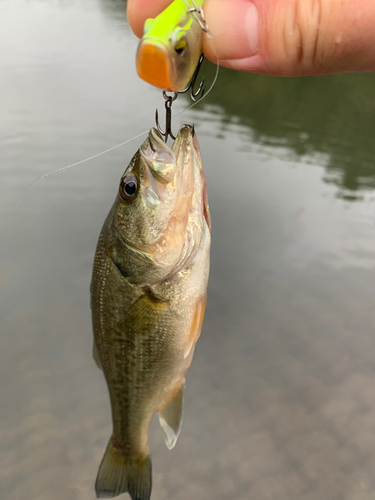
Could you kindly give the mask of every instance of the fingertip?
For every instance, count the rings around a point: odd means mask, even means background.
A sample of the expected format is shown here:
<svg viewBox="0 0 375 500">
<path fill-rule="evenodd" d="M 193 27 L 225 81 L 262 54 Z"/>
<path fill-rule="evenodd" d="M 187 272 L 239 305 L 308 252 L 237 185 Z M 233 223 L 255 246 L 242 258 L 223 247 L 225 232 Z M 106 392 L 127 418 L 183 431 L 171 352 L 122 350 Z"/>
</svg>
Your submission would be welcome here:
<svg viewBox="0 0 375 500">
<path fill-rule="evenodd" d="M 259 26 L 259 9 L 255 2 L 247 0 L 236 0 L 236 8 L 233 8 L 233 0 L 206 0 L 204 8 L 205 16 L 209 28 L 213 35 L 213 38 L 205 37 L 204 44 L 204 52 L 206 57 L 215 64 L 219 60 L 221 65 L 231 68 L 244 71 L 251 71 L 253 66 L 259 68 L 261 60 L 258 48 Z"/>
</svg>

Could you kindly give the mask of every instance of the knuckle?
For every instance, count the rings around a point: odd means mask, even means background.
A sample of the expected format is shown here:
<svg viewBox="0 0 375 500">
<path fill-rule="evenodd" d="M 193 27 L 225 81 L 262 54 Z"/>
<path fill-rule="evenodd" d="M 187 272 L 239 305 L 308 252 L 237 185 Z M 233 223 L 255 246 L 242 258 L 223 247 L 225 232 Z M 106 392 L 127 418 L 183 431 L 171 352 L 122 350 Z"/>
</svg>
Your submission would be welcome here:
<svg viewBox="0 0 375 500">
<path fill-rule="evenodd" d="M 291 74 L 318 73 L 325 57 L 325 52 L 324 42 L 322 34 L 322 20 L 325 14 L 324 9 L 325 0 L 280 0 L 274 12 L 272 23 L 273 36 L 270 37 L 270 45 L 268 49 L 271 59 L 283 65 L 283 74 Z"/>
</svg>

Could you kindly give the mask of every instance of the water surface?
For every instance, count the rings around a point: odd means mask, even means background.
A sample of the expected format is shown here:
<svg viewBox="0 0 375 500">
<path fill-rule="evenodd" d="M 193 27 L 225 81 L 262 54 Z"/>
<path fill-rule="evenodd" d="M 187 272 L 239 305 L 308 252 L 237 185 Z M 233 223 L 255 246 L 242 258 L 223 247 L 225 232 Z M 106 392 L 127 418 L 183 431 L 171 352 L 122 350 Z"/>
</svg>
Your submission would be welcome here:
<svg viewBox="0 0 375 500">
<path fill-rule="evenodd" d="M 155 421 L 150 434 L 154 476 L 153 499 L 240 500 L 375 500 L 375 289 L 374 178 L 375 75 L 345 75 L 317 78 L 281 79 L 222 71 L 215 87 L 203 103 L 174 118 L 174 128 L 185 122 L 195 123 L 205 166 L 213 221 L 212 262 L 206 318 L 187 381 L 183 430 L 176 448 L 169 453 Z M 31 186 L 16 207 L 26 187 L 37 177 L 93 155 L 144 132 L 154 124 L 154 109 L 164 105 L 160 93 L 136 78 L 134 60 L 137 41 L 127 26 L 123 0 L 0 0 L 0 226 L 2 234 L 0 260 L 1 311 L 0 368 L 0 497 L 9 500 L 93 500 L 95 475 L 111 431 L 109 402 L 103 377 L 91 358 L 92 336 L 89 303 L 89 287 L 92 262 L 99 231 L 116 193 L 119 178 L 143 137 L 81 165 L 44 178 Z M 181 97 L 174 105 L 175 114 L 188 107 L 188 100 Z"/>
</svg>

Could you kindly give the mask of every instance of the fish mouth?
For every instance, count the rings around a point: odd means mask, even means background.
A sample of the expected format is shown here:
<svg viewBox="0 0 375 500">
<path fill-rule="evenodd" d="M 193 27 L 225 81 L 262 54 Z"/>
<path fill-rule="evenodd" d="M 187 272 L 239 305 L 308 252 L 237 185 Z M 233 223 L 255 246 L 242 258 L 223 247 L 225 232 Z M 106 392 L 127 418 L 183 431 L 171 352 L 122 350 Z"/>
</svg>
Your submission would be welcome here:
<svg viewBox="0 0 375 500">
<path fill-rule="evenodd" d="M 155 180 L 164 185 L 172 182 L 175 176 L 177 165 L 176 156 L 173 150 L 164 141 L 159 131 L 154 128 L 152 128 L 149 133 L 148 140 L 143 143 L 140 150 L 141 156 L 145 163 L 148 177 L 152 176 Z"/>
<path fill-rule="evenodd" d="M 172 202 L 172 197 L 176 200 L 185 199 L 185 205 L 187 200 L 191 199 L 194 188 L 194 171 L 197 167 L 201 171 L 200 156 L 200 148 L 195 133 L 194 127 L 189 125 L 183 125 L 178 132 L 176 139 L 171 147 L 165 142 L 157 129 L 151 128 L 148 138 L 143 144 L 140 149 L 140 153 L 143 165 L 143 194 L 148 204 L 155 207 L 163 201 Z M 176 211 L 181 213 L 181 209 Z"/>
<path fill-rule="evenodd" d="M 158 269 L 156 273 L 146 279 L 158 281 L 172 275 L 190 264 L 200 247 L 204 231 L 202 215 L 206 218 L 205 207 L 206 202 L 205 191 L 205 182 L 198 143 L 193 126 L 182 125 L 171 148 L 164 142 L 159 132 L 155 129 L 151 129 L 148 137 L 139 150 L 139 173 L 141 184 L 139 207 L 143 215 L 142 224 L 135 223 L 135 231 L 127 231 L 128 218 L 121 211 L 116 211 L 117 219 L 115 226 L 117 239 L 128 248 L 129 256 L 141 264 L 142 269 Z M 128 276 L 132 283 L 140 283 L 145 277 L 141 276 Z"/>
<path fill-rule="evenodd" d="M 202 165 L 200 148 L 194 127 L 190 125 L 183 125 L 180 129 L 177 137 L 172 147 L 172 149 L 178 159 L 180 157 L 190 158 L 194 163 L 193 170 L 197 170 L 200 173 L 202 185 L 202 205 L 203 215 L 210 231 L 211 229 L 211 218 L 208 203 L 206 181 L 203 171 Z M 178 166 L 183 170 L 184 166 L 183 163 Z"/>
<path fill-rule="evenodd" d="M 168 47 L 160 41 L 148 40 L 146 39 L 142 40 L 138 48 L 136 59 L 136 64 L 137 72 L 139 77 L 152 85 L 164 90 L 173 91 L 177 90 L 172 80 L 172 72 L 170 63 L 170 59 L 168 56 Z"/>
<path fill-rule="evenodd" d="M 142 194 L 144 202 L 151 208 L 150 214 L 159 209 L 167 211 L 170 215 L 163 234 L 159 234 L 155 240 L 151 239 L 147 243 L 130 241 L 124 234 L 119 234 L 123 243 L 144 254 L 151 258 L 164 246 L 166 240 L 173 240 L 172 233 L 176 232 L 181 234 L 185 231 L 191 205 L 194 195 L 195 185 L 196 154 L 200 155 L 198 142 L 195 136 L 194 127 L 184 124 L 180 129 L 171 148 L 163 140 L 161 135 L 154 127 L 150 131 L 148 137 L 139 150 L 143 167 L 142 180 Z M 118 214 L 120 226 L 127 222 Z M 165 209 L 161 207 L 165 203 Z"/>
<path fill-rule="evenodd" d="M 194 156 L 193 148 L 196 154 L 200 157 L 200 148 L 195 133 L 194 126 L 188 125 L 183 125 L 178 132 L 176 139 L 171 147 L 165 142 L 158 130 L 152 128 L 149 133 L 148 140 L 141 146 L 141 155 L 147 166 L 155 179 L 163 184 L 167 184 L 173 181 L 178 170 L 181 177 L 184 177 L 183 172 L 184 166 L 187 160 Z"/>
<path fill-rule="evenodd" d="M 198 142 L 196 136 L 194 126 L 186 124 L 181 127 L 173 144 L 172 149 L 176 157 L 177 158 L 185 154 L 181 151 L 185 148 L 185 153 L 190 154 L 189 148 L 194 148 L 197 154 L 200 155 L 200 150 Z"/>
</svg>

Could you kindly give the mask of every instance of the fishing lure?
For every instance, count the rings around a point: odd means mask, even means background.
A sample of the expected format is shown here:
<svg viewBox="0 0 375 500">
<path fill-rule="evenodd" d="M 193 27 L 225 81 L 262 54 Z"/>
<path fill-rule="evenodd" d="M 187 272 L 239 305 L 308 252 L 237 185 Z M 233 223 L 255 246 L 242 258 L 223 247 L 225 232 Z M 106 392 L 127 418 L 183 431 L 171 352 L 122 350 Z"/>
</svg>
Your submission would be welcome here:
<svg viewBox="0 0 375 500">
<path fill-rule="evenodd" d="M 136 59 L 136 66 L 139 77 L 154 86 L 166 91 L 183 92 L 187 87 L 201 63 L 203 32 L 209 33 L 202 9 L 205 0 L 174 0 L 163 12 L 153 19 L 147 19 L 144 25 L 144 34 L 139 44 Z"/>
<path fill-rule="evenodd" d="M 203 8 L 204 0 L 175 0 L 160 14 L 154 19 L 147 19 L 144 26 L 144 34 L 139 44 L 136 59 L 136 64 L 138 75 L 150 84 L 162 89 L 165 102 L 166 118 L 165 122 L 166 126 L 164 133 L 159 123 L 158 113 L 156 109 L 156 127 L 166 143 L 169 137 L 175 139 L 171 127 L 171 109 L 173 101 L 177 98 L 178 94 L 190 91 L 191 98 L 195 103 L 203 97 L 205 91 L 203 78 L 197 90 L 194 89 L 198 73 L 204 58 L 202 51 L 203 32 L 212 37 L 204 17 Z M 173 92 L 173 95 L 168 95 L 166 91 Z"/>
</svg>

